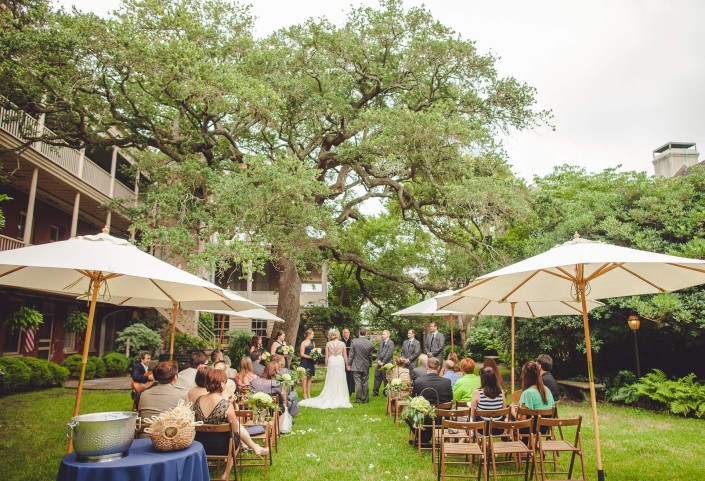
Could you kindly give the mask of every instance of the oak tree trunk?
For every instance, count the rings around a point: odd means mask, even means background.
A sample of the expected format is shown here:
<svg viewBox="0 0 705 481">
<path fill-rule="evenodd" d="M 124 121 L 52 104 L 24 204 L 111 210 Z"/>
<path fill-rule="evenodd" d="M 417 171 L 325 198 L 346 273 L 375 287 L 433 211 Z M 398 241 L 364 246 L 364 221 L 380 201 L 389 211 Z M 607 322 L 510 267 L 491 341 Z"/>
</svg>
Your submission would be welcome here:
<svg viewBox="0 0 705 481">
<path fill-rule="evenodd" d="M 277 311 L 276 315 L 286 321 L 284 324 L 279 323 L 275 323 L 274 330 L 281 329 L 284 331 L 287 343 L 295 345 L 300 321 L 300 298 L 302 281 L 295 264 L 288 258 L 282 257 L 277 260 L 275 264 L 279 273 L 279 291 Z"/>
</svg>

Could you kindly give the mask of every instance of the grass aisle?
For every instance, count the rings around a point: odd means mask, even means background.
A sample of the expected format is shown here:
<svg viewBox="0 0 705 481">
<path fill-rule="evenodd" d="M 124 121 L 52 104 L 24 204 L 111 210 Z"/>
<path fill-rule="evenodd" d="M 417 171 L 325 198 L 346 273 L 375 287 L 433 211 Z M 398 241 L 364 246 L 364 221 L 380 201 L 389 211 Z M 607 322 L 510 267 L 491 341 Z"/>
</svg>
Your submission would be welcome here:
<svg viewBox="0 0 705 481">
<path fill-rule="evenodd" d="M 294 434 L 282 438 L 267 479 L 281 481 L 292 479 L 310 481 L 346 481 L 368 480 L 380 481 L 435 480 L 429 453 L 420 457 L 407 445 L 408 429 L 404 424 L 396 427 L 385 414 L 385 397 L 371 397 L 371 403 L 333 411 L 302 408 L 294 426 Z M 602 403 L 599 407 L 604 466 L 609 479 L 622 481 L 653 480 L 705 480 L 705 457 L 699 454 L 705 442 L 704 420 L 688 419 Z M 75 390 L 57 388 L 39 392 L 18 394 L 0 398 L 0 481 L 25 481 L 54 480 L 62 457 L 66 451 L 66 426 L 72 412 Z M 82 413 L 127 410 L 131 408 L 129 393 L 122 391 L 84 391 Z M 588 479 L 596 479 L 589 403 L 561 405 L 561 417 L 584 415 L 584 441 Z M 250 469 L 245 471 L 242 481 L 262 481 L 262 469 Z M 315 382 L 313 389 L 315 395 L 323 386 Z"/>
</svg>

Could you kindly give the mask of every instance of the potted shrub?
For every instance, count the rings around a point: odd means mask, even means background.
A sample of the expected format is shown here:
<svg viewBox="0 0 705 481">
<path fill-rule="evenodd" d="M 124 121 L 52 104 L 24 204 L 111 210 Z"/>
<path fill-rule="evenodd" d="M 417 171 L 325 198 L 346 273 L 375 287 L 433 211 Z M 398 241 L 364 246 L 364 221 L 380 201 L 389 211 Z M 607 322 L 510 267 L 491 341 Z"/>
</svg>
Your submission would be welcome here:
<svg viewBox="0 0 705 481">
<path fill-rule="evenodd" d="M 82 332 L 86 330 L 88 321 L 88 314 L 82 311 L 74 310 L 68 316 L 64 323 L 66 328 L 70 332 Z"/>
<path fill-rule="evenodd" d="M 32 330 L 38 328 L 44 321 L 43 316 L 37 309 L 24 306 L 10 315 L 5 322 L 5 325 L 10 332 L 14 332 L 28 330 Z"/>
</svg>

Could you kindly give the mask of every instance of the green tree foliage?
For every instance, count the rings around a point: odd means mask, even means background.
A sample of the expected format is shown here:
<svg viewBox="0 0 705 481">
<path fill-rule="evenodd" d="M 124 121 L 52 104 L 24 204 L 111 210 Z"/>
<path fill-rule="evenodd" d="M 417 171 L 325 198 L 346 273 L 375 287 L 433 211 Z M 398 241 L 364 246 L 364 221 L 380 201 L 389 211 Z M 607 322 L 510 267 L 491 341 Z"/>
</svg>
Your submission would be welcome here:
<svg viewBox="0 0 705 481">
<path fill-rule="evenodd" d="M 71 332 L 82 332 L 86 330 L 88 321 L 88 314 L 81 311 L 73 310 L 67 317 L 65 324 L 66 329 Z"/>
<path fill-rule="evenodd" d="M 239 366 L 240 359 L 250 354 L 249 347 L 252 339 L 255 334 L 251 331 L 234 329 L 227 332 L 226 335 L 228 339 L 228 350 L 229 356 L 235 369 Z"/>
<path fill-rule="evenodd" d="M 536 109 L 533 89 L 511 77 L 498 76 L 493 55 L 479 53 L 474 44 L 433 19 L 425 8 L 404 9 L 400 0 L 381 0 L 379 8 L 353 8 L 340 28 L 324 20 L 313 20 L 279 31 L 262 40 L 253 40 L 249 10 L 221 0 L 125 0 L 112 20 L 83 14 L 39 14 L 30 27 L 1 32 L 0 45 L 9 45 L 0 68 L 15 96 L 30 99 L 21 108 L 47 112 L 47 123 L 73 145 L 114 145 L 135 149 L 140 169 L 149 173 L 142 204 L 131 212 L 144 244 L 168 245 L 173 256 L 197 253 L 193 265 L 221 271 L 231 264 L 274 262 L 280 272 L 278 315 L 287 321 L 283 326 L 291 342 L 298 328 L 301 273 L 328 258 L 347 263 L 374 277 L 411 284 L 418 289 L 441 290 L 446 286 L 418 279 L 411 263 L 390 271 L 369 247 L 365 233 L 380 227 L 360 209 L 366 201 L 378 200 L 418 247 L 427 235 L 449 250 L 440 262 L 462 259 L 466 266 L 462 279 L 492 267 L 502 255 L 493 245 L 496 228 L 509 218 L 527 216 L 526 190 L 511 174 L 496 134 L 544 123 L 551 114 Z M 363 295 L 383 297 L 362 288 Z"/>
<path fill-rule="evenodd" d="M 174 352 L 178 354 L 178 353 L 185 354 L 192 350 L 203 350 L 208 348 L 208 345 L 206 341 L 198 337 L 191 336 L 184 333 L 176 332 L 174 342 Z"/>
<path fill-rule="evenodd" d="M 135 353 L 144 350 L 154 351 L 162 347 L 162 338 L 158 333 L 144 325 L 137 323 L 129 326 L 117 333 L 117 337 L 115 343 L 117 350 L 124 352 L 126 347 L 127 340 L 130 339 L 130 352 Z"/>
</svg>

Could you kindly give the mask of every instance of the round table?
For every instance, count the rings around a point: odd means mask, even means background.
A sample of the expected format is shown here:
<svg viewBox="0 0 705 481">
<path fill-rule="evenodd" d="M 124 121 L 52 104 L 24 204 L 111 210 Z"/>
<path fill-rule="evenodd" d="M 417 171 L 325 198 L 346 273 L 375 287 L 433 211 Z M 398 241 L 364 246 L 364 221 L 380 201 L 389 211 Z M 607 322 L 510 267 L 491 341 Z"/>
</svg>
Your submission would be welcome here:
<svg viewBox="0 0 705 481">
<path fill-rule="evenodd" d="M 142 481 L 160 481 L 164 480 L 177 481 L 209 481 L 209 471 L 205 452 L 202 445 L 195 440 L 188 449 L 172 452 L 160 452 L 155 450 L 150 439 L 138 439 L 133 442 L 127 457 L 110 461 L 86 463 L 76 461 L 76 454 L 72 453 L 65 456 L 62 461 L 57 477 L 57 481 L 112 481 L 119 480 Z"/>
</svg>

